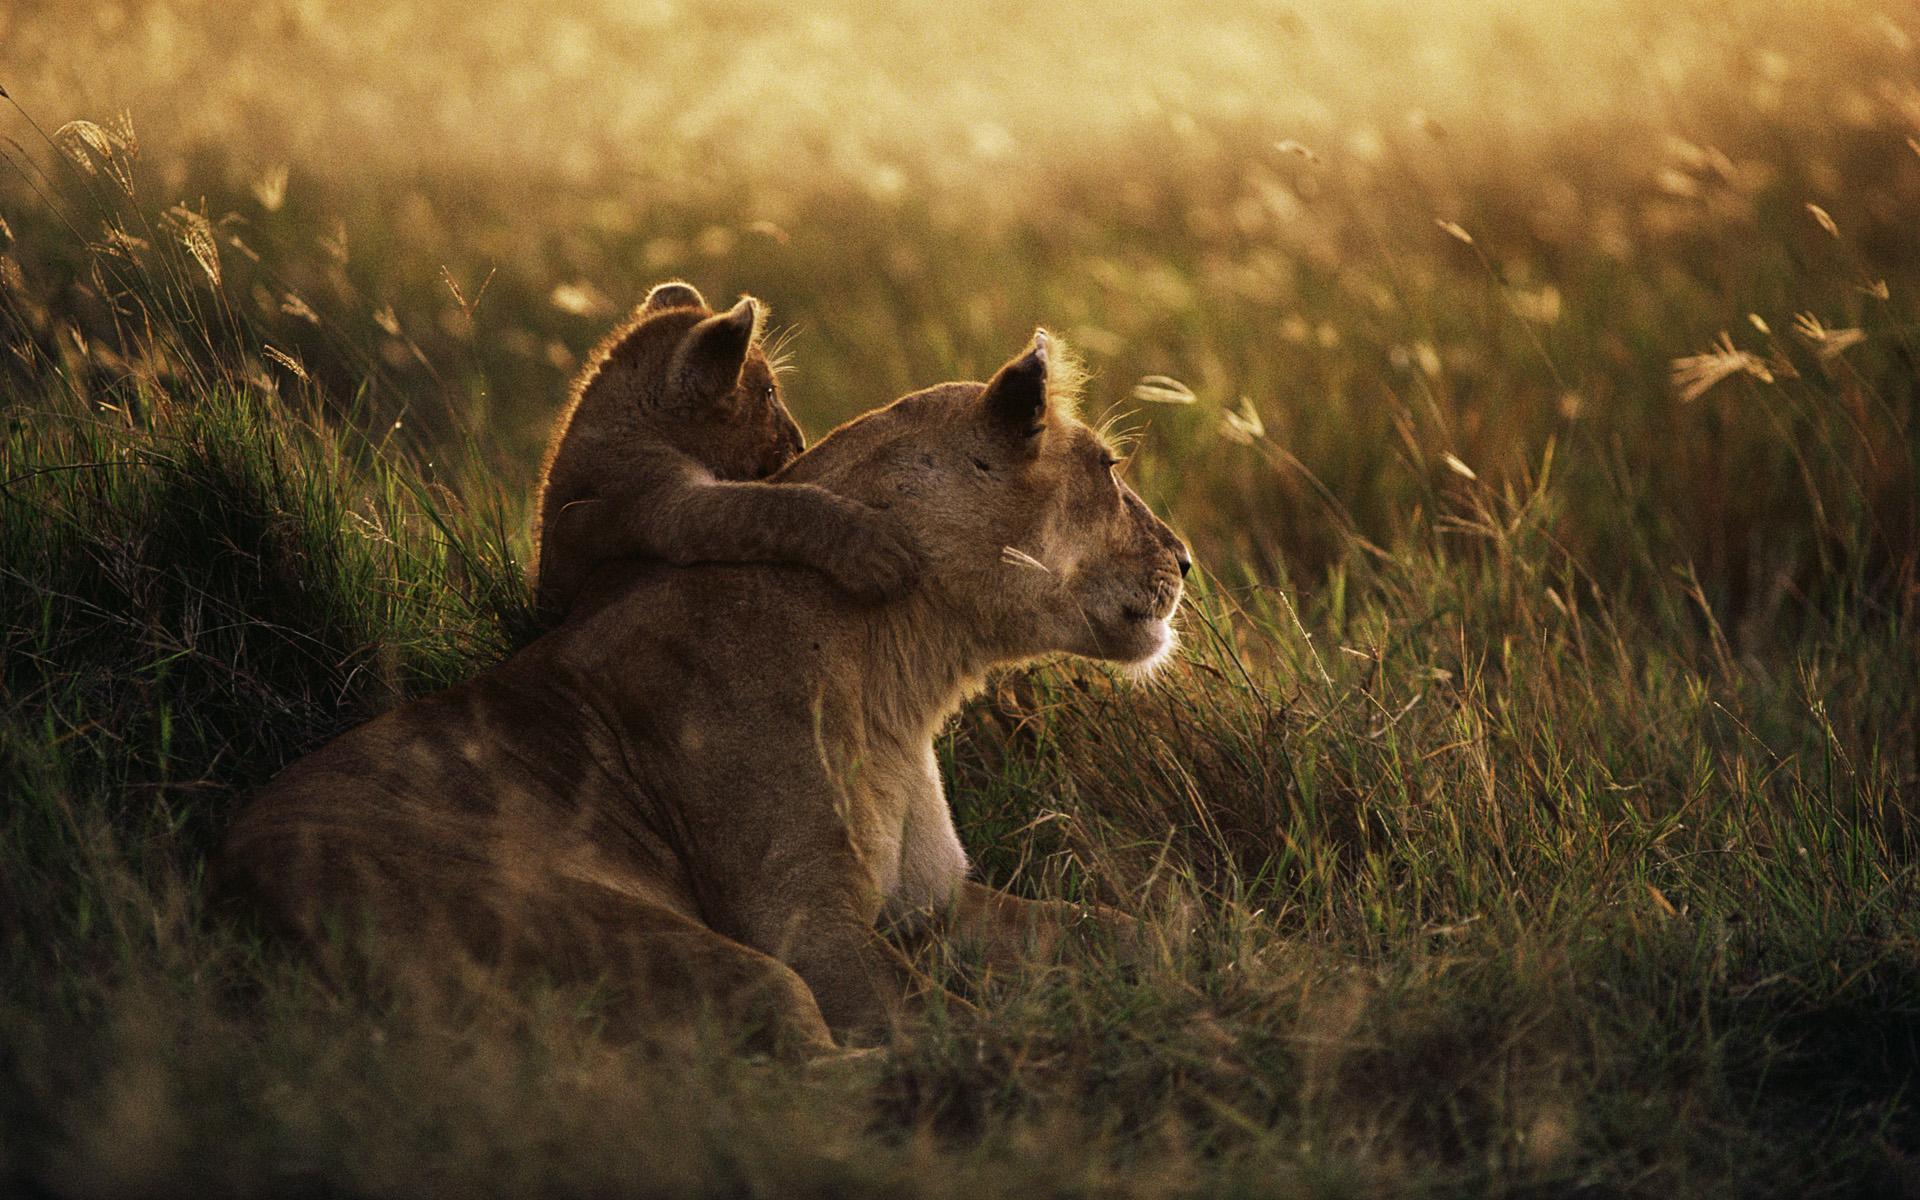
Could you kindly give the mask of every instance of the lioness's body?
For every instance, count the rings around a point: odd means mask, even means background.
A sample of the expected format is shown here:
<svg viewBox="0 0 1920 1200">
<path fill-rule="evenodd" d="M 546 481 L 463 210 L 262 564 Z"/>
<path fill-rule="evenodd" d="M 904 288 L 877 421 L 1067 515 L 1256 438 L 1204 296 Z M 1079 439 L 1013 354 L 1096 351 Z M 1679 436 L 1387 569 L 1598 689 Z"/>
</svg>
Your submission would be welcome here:
<svg viewBox="0 0 1920 1200">
<path fill-rule="evenodd" d="M 989 665 L 1060 649 L 1137 662 L 1164 652 L 1185 555 L 1178 542 L 1108 471 L 1093 434 L 1044 402 L 1045 356 L 1040 349 L 1004 369 L 991 386 L 946 384 L 848 425 L 794 464 L 789 476 L 871 504 L 890 504 L 930 551 L 922 586 L 884 607 L 859 604 L 803 568 L 768 566 L 635 567 L 599 576 L 575 617 L 497 669 L 361 727 L 287 770 L 242 815 L 227 845 L 227 867 L 284 923 L 312 935 L 343 911 L 370 920 L 387 938 L 453 940 L 478 957 L 566 978 L 605 976 L 636 1013 L 760 1007 L 789 1041 L 824 1050 L 831 1031 L 858 1036 L 878 1030 L 916 982 L 874 934 L 881 918 L 941 909 L 989 941 L 1042 926 L 1058 913 L 970 885 L 932 754 L 936 732 Z M 1008 545 L 1019 546 L 1034 566 L 1007 562 Z"/>
<path fill-rule="evenodd" d="M 476 957 L 538 967 L 562 979 L 589 979 L 649 950 L 596 926 L 604 914 L 630 908 L 642 934 L 662 928 L 661 911 L 778 958 L 789 958 L 808 931 L 787 926 L 817 904 L 841 908 L 868 929 L 889 905 L 900 913 L 951 898 L 967 868 L 947 815 L 926 724 L 906 737 L 877 721 L 892 681 L 864 677 L 862 643 L 878 630 L 850 618 L 857 605 L 808 572 L 701 568 L 638 573 L 622 600 L 543 638 L 500 668 L 377 719 L 292 766 L 233 834 L 229 855 L 276 865 L 255 874 L 254 889 L 294 929 L 319 930 L 331 911 L 373 912 L 382 938 L 457 938 Z M 881 1000 L 851 979 L 844 1024 L 873 1024 Z M 814 952 L 859 961 L 864 948 L 828 945 Z M 927 724 L 958 695 L 924 709 Z M 830 987 L 820 1004 L 839 1017 Z"/>
</svg>

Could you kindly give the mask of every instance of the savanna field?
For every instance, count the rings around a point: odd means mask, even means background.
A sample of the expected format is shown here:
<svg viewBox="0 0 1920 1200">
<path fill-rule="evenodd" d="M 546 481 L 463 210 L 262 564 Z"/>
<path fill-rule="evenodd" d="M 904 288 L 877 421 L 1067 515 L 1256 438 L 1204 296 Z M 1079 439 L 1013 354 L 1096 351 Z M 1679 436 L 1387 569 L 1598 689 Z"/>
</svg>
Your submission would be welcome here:
<svg viewBox="0 0 1920 1200">
<path fill-rule="evenodd" d="M 1054 4 L 275 0 L 26 1 L 0 9 L 0 698 L 0 1191 L 21 1195 L 1920 1196 L 1920 15 L 1896 0 Z M 679 276 L 721 302 L 751 291 L 792 334 L 787 399 L 811 436 L 917 386 L 990 373 L 1044 323 L 1087 360 L 1086 412 L 1128 440 L 1127 477 L 1194 547 L 1180 654 L 1151 681 L 1068 661 L 997 675 L 939 744 L 952 804 L 979 877 L 1026 895 L 1096 899 L 1142 916 L 1156 948 L 1143 966 L 1084 950 L 1024 983 L 933 953 L 925 963 L 981 1012 L 938 1014 L 876 1058 L 824 1071 L 753 1058 L 713 1028 L 692 1065 L 598 1038 L 593 996 L 527 989 L 462 1004 L 343 992 L 203 900 L 204 862 L 243 799 L 291 759 L 394 704 L 473 674 L 535 636 L 523 574 L 541 447 L 585 353 L 653 283 Z"/>
</svg>

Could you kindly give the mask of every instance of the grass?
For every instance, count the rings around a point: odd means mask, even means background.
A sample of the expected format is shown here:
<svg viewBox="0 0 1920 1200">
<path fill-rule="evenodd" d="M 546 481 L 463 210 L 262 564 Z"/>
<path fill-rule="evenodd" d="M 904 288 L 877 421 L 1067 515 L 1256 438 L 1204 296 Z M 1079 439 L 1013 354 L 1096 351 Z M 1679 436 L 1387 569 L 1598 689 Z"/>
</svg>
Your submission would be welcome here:
<svg viewBox="0 0 1920 1200">
<path fill-rule="evenodd" d="M 1162 51 L 1165 106 L 1122 118 L 1100 89 L 1147 50 L 1124 29 L 1058 77 L 1088 114 L 1001 104 L 993 87 L 914 128 L 894 53 L 862 76 L 781 20 L 758 26 L 709 3 L 647 84 L 686 100 L 739 36 L 797 64 L 784 86 L 848 117 L 834 151 L 798 103 L 745 132 L 730 109 L 636 164 L 555 116 L 592 154 L 555 178 L 529 167 L 552 94 L 502 82 L 502 111 L 415 164 L 382 158 L 380 105 L 430 92 L 457 117 L 470 94 L 432 54 L 360 81 L 337 136 L 368 143 L 365 173 L 330 168 L 307 102 L 266 88 L 268 54 L 294 35 L 257 22 L 134 80 L 157 129 L 20 130 L 0 194 L 4 441 L 0 480 L 0 1188 L 32 1194 L 349 1194 L 1896 1195 L 1920 1193 L 1920 844 L 1920 450 L 1912 30 L 1868 4 L 1824 4 L 1769 19 L 1621 3 L 1635 51 L 1544 15 L 1503 25 L 1506 67 L 1538 82 L 1558 68 L 1608 83 L 1517 117 L 1501 87 L 1444 93 L 1399 40 L 1380 97 L 1332 83 L 1366 42 L 1335 10 L 1303 9 L 1317 69 L 1282 29 L 1205 93 L 1206 21 L 1137 33 Z M 801 327 L 791 399 L 811 430 L 915 385 L 989 370 L 1042 321 L 1067 333 L 1097 369 L 1088 400 L 1138 430 L 1130 476 L 1193 540 L 1200 564 L 1179 659 L 1146 685 L 1072 662 L 999 675 L 939 745 L 962 834 L 984 878 L 1032 895 L 1092 895 L 1143 915 L 1160 949 L 1138 970 L 1084 954 L 1026 985 L 934 963 L 984 1003 L 978 1020 L 939 1020 L 861 1069 L 812 1074 L 739 1056 L 717 1030 L 690 1066 L 598 1040 L 590 997 L 534 992 L 451 1005 L 341 995 L 204 909 L 204 855 L 248 790 L 336 731 L 505 656 L 531 634 L 521 575 L 530 469 L 571 365 L 631 295 L 676 272 L 717 296 L 751 288 Z M 122 30 L 13 17 L 25 80 L 53 92 L 60 53 L 114 55 Z M 1350 121 L 1230 102 L 1263 61 L 1324 89 Z M 1466 28 L 1427 28 L 1465 79 L 1495 79 Z M 1013 157 L 955 157 L 984 120 L 1013 133 Z M 189 113 L 165 89 L 198 63 L 213 98 Z M 1676 66 L 1650 108 L 1623 59 Z M 343 21 L 322 49 L 355 62 L 375 32 Z M 1023 43 L 1010 13 L 986 49 Z"/>
</svg>

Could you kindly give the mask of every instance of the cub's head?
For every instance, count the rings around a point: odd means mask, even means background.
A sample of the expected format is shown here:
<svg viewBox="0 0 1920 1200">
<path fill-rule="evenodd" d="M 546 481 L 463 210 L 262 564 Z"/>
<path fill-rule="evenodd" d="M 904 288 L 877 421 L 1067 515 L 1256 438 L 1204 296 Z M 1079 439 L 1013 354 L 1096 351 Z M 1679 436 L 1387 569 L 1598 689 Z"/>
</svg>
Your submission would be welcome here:
<svg viewBox="0 0 1920 1200">
<path fill-rule="evenodd" d="M 1071 374 L 1048 335 L 1040 331 L 1027 351 L 1003 366 L 988 383 L 948 383 L 915 393 L 845 425 L 793 464 L 781 479 L 814 482 L 894 513 L 915 534 L 929 558 L 923 588 L 976 629 L 994 656 L 1007 660 L 1061 651 L 1146 667 L 1158 665 L 1176 640 L 1170 621 L 1191 563 L 1187 548 L 1118 475 L 1119 458 L 1095 431 L 1076 418 L 1063 379 Z"/>
<path fill-rule="evenodd" d="M 697 290 L 682 281 L 657 285 L 630 319 L 595 352 L 576 384 L 584 403 L 603 397 L 636 406 L 648 428 L 724 480 L 760 479 L 783 467 L 804 448 L 804 441 L 782 398 L 776 368 L 758 337 L 764 310 L 748 296 L 724 313 L 712 313 Z"/>
</svg>

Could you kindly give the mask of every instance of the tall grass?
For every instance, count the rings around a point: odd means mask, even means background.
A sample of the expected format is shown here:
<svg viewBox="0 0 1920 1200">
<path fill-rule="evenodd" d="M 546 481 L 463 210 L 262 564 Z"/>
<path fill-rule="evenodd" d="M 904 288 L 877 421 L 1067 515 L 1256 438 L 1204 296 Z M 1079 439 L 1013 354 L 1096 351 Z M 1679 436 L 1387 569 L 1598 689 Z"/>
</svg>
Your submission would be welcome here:
<svg viewBox="0 0 1920 1200">
<path fill-rule="evenodd" d="M 40 1193 L 1127 1194 L 1900 1195 L 1920 1191 L 1920 873 L 1920 607 L 1915 360 L 1920 121 L 1896 21 L 1865 6 L 1811 6 L 1794 21 L 1838 20 L 1830 54 L 1798 56 L 1772 26 L 1625 5 L 1697 85 L 1664 109 L 1559 109 L 1524 130 L 1439 117 L 1321 133 L 1222 103 L 1139 116 L 990 189 L 977 162 L 942 175 L 939 130 L 897 139 L 898 180 L 857 154 L 844 162 L 659 153 L 657 191 L 598 167 L 558 185 L 447 154 L 425 174 L 332 175 L 309 149 L 279 176 L 270 124 L 249 131 L 232 96 L 188 121 L 220 144 L 196 159 L 120 122 L 20 131 L 0 194 L 5 447 L 0 475 L 0 1185 Z M 937 1018 L 876 1060 L 813 1073 L 744 1057 L 715 1029 L 689 1064 L 600 1040 L 591 995 L 507 992 L 450 1004 L 339 993 L 204 905 L 204 853 L 251 787 L 343 727 L 494 662 L 531 634 L 520 575 L 531 464 L 572 363 L 627 297 L 672 272 L 716 295 L 749 288 L 802 327 L 792 399 L 812 430 L 917 384 L 989 370 L 1040 320 L 1064 329 L 1098 369 L 1088 405 L 1135 431 L 1131 476 L 1196 544 L 1180 658 L 1144 684 L 1075 662 L 998 675 L 939 745 L 962 835 L 984 879 L 1032 895 L 1089 895 L 1143 915 L 1156 949 L 1136 967 L 1079 952 L 1032 980 L 998 979 L 938 946 L 926 963 L 982 1009 Z M 741 24 L 673 52 L 706 64 Z M 797 26 L 755 32 L 796 54 Z"/>
</svg>

